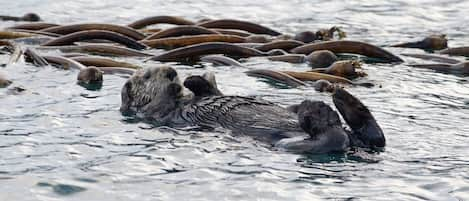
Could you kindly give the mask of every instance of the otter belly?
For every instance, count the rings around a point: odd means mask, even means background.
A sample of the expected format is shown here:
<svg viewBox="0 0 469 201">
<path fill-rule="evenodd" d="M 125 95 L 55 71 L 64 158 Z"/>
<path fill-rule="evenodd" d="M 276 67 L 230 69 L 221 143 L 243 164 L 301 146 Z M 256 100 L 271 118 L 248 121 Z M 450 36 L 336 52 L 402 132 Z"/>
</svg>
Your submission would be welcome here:
<svg viewBox="0 0 469 201">
<path fill-rule="evenodd" d="M 186 121 L 196 125 L 213 128 L 220 127 L 228 129 L 237 134 L 243 134 L 269 141 L 273 143 L 283 138 L 301 136 L 306 134 L 299 126 L 297 115 L 289 111 L 284 108 L 267 101 L 250 97 L 230 96 L 213 96 L 203 98 L 199 101 L 186 105 L 181 113 L 182 118 Z"/>
</svg>

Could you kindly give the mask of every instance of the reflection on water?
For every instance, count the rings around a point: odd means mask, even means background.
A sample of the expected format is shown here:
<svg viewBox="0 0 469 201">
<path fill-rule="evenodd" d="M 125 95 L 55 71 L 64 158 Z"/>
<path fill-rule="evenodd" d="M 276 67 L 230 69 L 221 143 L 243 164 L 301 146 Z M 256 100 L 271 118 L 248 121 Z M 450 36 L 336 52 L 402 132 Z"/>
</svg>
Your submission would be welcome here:
<svg viewBox="0 0 469 201">
<path fill-rule="evenodd" d="M 416 69 L 403 65 L 367 63 L 363 67 L 370 76 L 361 81 L 370 81 L 376 84 L 374 88 L 349 87 L 372 111 L 386 134 L 388 145 L 385 151 L 377 154 L 364 153 L 314 156 L 278 152 L 246 137 L 235 137 L 221 131 L 214 132 L 182 131 L 169 128 L 155 128 L 151 125 L 126 119 L 118 111 L 120 104 L 120 89 L 126 79 L 115 75 L 107 75 L 101 90 L 86 90 L 75 83 L 77 71 L 66 71 L 48 67 L 40 69 L 21 62 L 1 69 L 14 81 L 13 85 L 27 89 L 14 95 L 8 89 L 0 89 L 0 191 L 0 200 L 216 200 L 223 198 L 230 200 L 334 200 L 462 200 L 469 198 L 469 161 L 467 157 L 469 139 L 468 112 L 469 95 L 467 78 L 423 69 Z M 0 2 L 3 14 L 20 16 L 27 12 L 38 12 L 46 21 L 55 23 L 102 22 L 126 24 L 142 17 L 154 15 L 176 15 L 195 20 L 207 18 L 234 18 L 251 20 L 287 33 L 323 28 L 338 25 L 348 32 L 348 37 L 383 45 L 414 40 L 433 33 L 444 33 L 448 35 L 450 46 L 469 45 L 468 15 L 469 3 L 461 0 L 377 1 L 308 1 L 304 0 L 288 1 L 196 1 L 90 1 L 24 0 Z M 245 69 L 204 65 L 198 68 L 180 64 L 175 66 L 183 76 L 202 73 L 207 70 L 215 72 L 221 89 L 227 94 L 256 95 L 283 105 L 297 103 L 304 99 L 317 99 L 331 103 L 330 96 L 316 92 L 311 88 L 290 88 L 277 86 L 243 75 Z M 252 58 L 243 62 L 250 69 L 261 68 L 306 70 L 306 65 L 271 62 L 264 59 Z M 421 51 L 389 48 L 394 53 Z M 422 60 L 404 57 L 407 63 L 418 63 Z M 134 59 L 127 61 L 147 66 L 153 65 Z M 0 22 L 0 27 L 12 26 L 14 22 Z M 7 62 L 7 55 L 0 55 L 0 63 Z"/>
</svg>

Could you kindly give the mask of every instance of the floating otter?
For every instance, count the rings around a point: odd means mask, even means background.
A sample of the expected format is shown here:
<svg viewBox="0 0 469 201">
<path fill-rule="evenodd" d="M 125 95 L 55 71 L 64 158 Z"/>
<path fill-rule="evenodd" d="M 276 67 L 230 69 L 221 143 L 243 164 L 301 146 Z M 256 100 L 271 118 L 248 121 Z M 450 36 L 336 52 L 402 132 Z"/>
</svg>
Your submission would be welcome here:
<svg viewBox="0 0 469 201">
<path fill-rule="evenodd" d="M 339 111 L 350 126 L 352 131 L 345 130 L 342 126 L 339 115 L 323 102 L 307 100 L 289 110 L 267 101 L 258 98 L 237 96 L 220 96 L 216 95 L 204 97 L 196 101 L 184 101 L 181 85 L 177 73 L 173 68 L 165 66 L 163 67 L 155 67 L 137 71 L 123 86 L 121 95 L 122 101 L 120 111 L 125 115 L 135 114 L 160 125 L 179 126 L 195 125 L 207 128 L 223 127 L 230 130 L 234 133 L 248 135 L 280 148 L 284 148 L 288 150 L 298 152 L 321 153 L 338 151 L 342 152 L 354 146 L 369 147 L 385 147 L 385 138 L 383 132 L 368 109 L 356 98 L 342 89 L 336 89 L 333 98 L 335 104 Z"/>
</svg>

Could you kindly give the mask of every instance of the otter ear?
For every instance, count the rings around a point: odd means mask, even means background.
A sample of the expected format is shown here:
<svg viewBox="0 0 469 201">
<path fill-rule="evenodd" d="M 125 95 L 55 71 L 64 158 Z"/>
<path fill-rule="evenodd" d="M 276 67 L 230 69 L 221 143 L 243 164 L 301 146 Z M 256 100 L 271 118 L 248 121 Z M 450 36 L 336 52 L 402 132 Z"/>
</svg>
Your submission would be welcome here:
<svg viewBox="0 0 469 201">
<path fill-rule="evenodd" d="M 217 85 L 215 75 L 213 72 L 207 72 L 203 74 L 202 77 L 206 80 L 215 88 L 217 88 Z"/>
<path fill-rule="evenodd" d="M 127 81 L 123 87 L 121 93 L 121 105 L 120 109 L 121 113 L 131 113 L 130 108 L 133 101 L 133 99 L 130 95 L 132 87 L 132 83 L 129 81 Z"/>
<path fill-rule="evenodd" d="M 208 83 L 209 84 L 209 88 L 211 92 L 212 95 L 223 95 L 223 94 L 218 88 L 215 76 L 216 75 L 212 72 L 207 72 L 202 75 L 202 76 Z"/>
</svg>

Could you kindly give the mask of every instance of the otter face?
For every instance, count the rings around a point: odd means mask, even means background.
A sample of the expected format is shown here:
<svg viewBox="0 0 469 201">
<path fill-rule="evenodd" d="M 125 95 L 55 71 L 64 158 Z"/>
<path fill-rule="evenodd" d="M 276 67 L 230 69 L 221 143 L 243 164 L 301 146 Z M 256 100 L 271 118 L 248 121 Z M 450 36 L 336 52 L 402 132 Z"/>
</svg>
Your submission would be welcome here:
<svg viewBox="0 0 469 201">
<path fill-rule="evenodd" d="M 165 107 L 165 110 L 171 109 L 176 99 L 182 96 L 182 88 L 176 70 L 168 66 L 163 66 L 159 67 L 153 67 L 136 71 L 133 76 L 128 79 L 121 91 L 121 102 L 122 100 L 120 111 L 125 114 L 142 113 L 148 113 L 150 109 L 154 111 Z"/>
<path fill-rule="evenodd" d="M 385 138 L 383 132 L 370 112 L 366 106 L 359 100 L 345 90 L 341 88 L 337 88 L 333 95 L 333 101 L 336 107 L 339 111 L 344 119 L 350 127 L 355 135 L 366 145 L 372 147 L 385 147 Z"/>
</svg>

